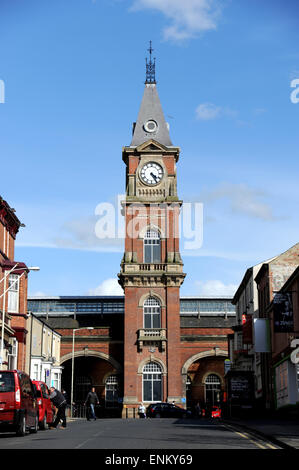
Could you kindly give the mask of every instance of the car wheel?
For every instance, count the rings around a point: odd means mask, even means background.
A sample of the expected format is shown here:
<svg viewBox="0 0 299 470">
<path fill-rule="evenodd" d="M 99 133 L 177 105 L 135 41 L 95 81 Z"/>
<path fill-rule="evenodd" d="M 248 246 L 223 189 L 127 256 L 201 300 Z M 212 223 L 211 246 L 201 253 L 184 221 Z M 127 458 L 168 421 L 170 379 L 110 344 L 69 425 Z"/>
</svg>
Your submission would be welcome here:
<svg viewBox="0 0 299 470">
<path fill-rule="evenodd" d="M 40 423 L 40 428 L 41 430 L 45 430 L 48 429 L 47 419 L 47 415 L 48 414 L 44 413 L 44 417 L 42 421 Z"/>
<path fill-rule="evenodd" d="M 26 432 L 26 419 L 24 414 L 20 419 L 20 420 L 17 431 L 16 432 L 17 436 L 25 436 Z"/>
<path fill-rule="evenodd" d="M 186 419 L 187 418 L 187 414 L 185 413 L 183 413 L 182 416 L 183 419 Z"/>
<path fill-rule="evenodd" d="M 37 433 L 38 431 L 39 420 L 38 419 L 38 415 L 36 415 L 35 418 L 35 423 L 33 427 L 31 428 L 30 429 L 30 433 Z"/>
</svg>

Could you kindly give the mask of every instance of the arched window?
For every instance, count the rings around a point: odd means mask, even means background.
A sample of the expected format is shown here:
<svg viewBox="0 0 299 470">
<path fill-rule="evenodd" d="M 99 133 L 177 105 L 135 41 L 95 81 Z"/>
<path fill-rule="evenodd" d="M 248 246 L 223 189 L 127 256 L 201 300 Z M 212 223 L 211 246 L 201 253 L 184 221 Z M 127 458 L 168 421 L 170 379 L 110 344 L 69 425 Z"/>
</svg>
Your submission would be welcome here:
<svg viewBox="0 0 299 470">
<path fill-rule="evenodd" d="M 221 386 L 221 382 L 219 377 L 215 374 L 210 374 L 206 377 L 205 382 L 205 390 L 206 402 L 212 405 L 216 404 L 220 402 Z"/>
<path fill-rule="evenodd" d="M 160 303 L 156 298 L 152 297 L 149 297 L 145 300 L 143 308 L 144 318 L 144 328 L 148 329 L 153 328 L 160 328 L 161 326 L 161 307 Z"/>
<path fill-rule="evenodd" d="M 113 408 L 118 407 L 118 389 L 119 391 L 118 377 L 115 375 L 111 375 L 106 379 L 105 386 L 105 406 L 109 408 Z"/>
<path fill-rule="evenodd" d="M 161 245 L 160 236 L 158 231 L 153 229 L 148 229 L 145 235 L 144 240 L 144 263 L 157 263 L 161 261 Z"/>
<path fill-rule="evenodd" d="M 157 363 L 151 362 L 145 365 L 143 369 L 143 401 L 148 402 L 162 401 L 162 376 L 161 367 Z"/>
</svg>

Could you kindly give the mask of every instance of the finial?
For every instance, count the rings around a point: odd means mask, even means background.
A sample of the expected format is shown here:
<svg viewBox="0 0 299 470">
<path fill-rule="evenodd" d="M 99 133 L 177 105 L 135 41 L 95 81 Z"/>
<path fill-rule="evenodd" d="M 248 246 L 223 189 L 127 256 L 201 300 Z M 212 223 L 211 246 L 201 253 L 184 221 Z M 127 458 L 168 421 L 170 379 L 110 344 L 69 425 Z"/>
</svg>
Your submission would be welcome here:
<svg viewBox="0 0 299 470">
<path fill-rule="evenodd" d="M 149 63 L 146 57 L 146 80 L 145 82 L 146 84 L 151 83 L 156 83 L 155 76 L 155 57 L 152 62 L 152 54 L 153 50 L 152 45 L 152 41 L 150 41 L 150 46 L 148 50 L 150 54 Z"/>
</svg>

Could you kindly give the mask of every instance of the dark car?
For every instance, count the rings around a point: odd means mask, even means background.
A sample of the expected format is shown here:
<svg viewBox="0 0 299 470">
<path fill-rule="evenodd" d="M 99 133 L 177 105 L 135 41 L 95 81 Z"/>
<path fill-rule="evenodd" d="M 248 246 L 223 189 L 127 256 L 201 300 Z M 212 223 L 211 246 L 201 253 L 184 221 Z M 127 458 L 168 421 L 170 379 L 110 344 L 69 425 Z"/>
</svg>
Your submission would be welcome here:
<svg viewBox="0 0 299 470">
<path fill-rule="evenodd" d="M 146 416 L 150 418 L 190 418 L 192 413 L 188 410 L 183 409 L 176 405 L 170 403 L 166 403 L 160 402 L 162 403 L 157 403 L 149 405 L 147 408 L 146 412 Z"/>
<path fill-rule="evenodd" d="M 28 375 L 24 372 L 17 370 L 0 371 L 0 431 L 15 431 L 20 436 L 24 436 L 27 430 L 34 433 L 38 432 L 38 423 L 39 419 L 37 402 L 33 385 Z"/>
</svg>

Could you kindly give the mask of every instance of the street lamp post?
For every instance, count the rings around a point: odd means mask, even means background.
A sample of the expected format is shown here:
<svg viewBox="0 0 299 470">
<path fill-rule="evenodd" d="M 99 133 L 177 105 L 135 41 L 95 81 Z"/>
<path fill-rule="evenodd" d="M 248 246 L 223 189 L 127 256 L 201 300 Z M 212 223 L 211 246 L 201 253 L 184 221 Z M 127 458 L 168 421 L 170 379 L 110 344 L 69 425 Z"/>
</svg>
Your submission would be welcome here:
<svg viewBox="0 0 299 470">
<path fill-rule="evenodd" d="M 75 336 L 75 332 L 79 330 L 85 329 L 89 330 L 93 330 L 95 328 L 93 327 L 83 327 L 81 328 L 73 329 L 72 351 L 72 366 L 71 385 L 71 417 L 73 417 L 73 393 L 74 375 L 74 354 Z"/>
<path fill-rule="evenodd" d="M 6 294 L 14 284 L 14 283 L 18 281 L 16 279 L 7 289 L 7 277 L 17 268 L 20 263 L 16 263 L 13 267 L 13 268 L 8 271 L 4 270 L 4 278 L 0 281 L 1 283 L 3 279 L 4 281 L 4 287 L 3 292 L 0 297 L 0 300 L 3 296 L 2 320 L 1 333 L 1 344 L 0 351 L 1 361 L 1 365 L 3 364 L 4 358 L 4 340 L 5 322 L 6 300 Z M 34 271 L 38 271 L 41 269 L 38 267 L 29 267 L 28 269 L 27 267 L 19 277 L 19 279 L 24 275 L 25 271 L 25 270 Z M 19 268 L 22 269 L 24 268 Z"/>
</svg>

